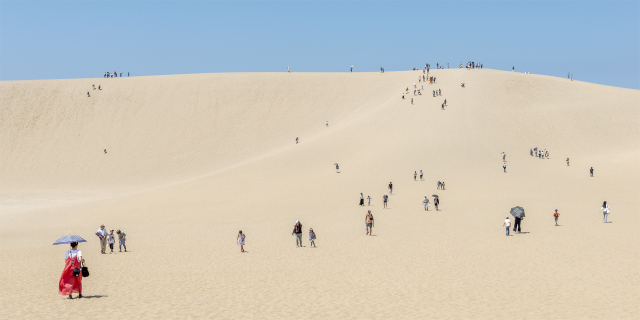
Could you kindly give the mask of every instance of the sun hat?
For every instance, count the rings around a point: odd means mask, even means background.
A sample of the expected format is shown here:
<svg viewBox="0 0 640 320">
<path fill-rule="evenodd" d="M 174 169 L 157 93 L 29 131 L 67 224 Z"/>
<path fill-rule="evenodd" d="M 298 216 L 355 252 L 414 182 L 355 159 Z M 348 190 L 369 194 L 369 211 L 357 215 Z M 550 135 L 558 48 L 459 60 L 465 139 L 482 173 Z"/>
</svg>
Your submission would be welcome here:
<svg viewBox="0 0 640 320">
<path fill-rule="evenodd" d="M 506 220 L 507 219 L 510 217 L 506 216 Z"/>
<path fill-rule="evenodd" d="M 559 210 L 555 209 L 556 212 Z"/>
<path fill-rule="evenodd" d="M 313 231 L 313 228 L 308 229 L 311 231 Z"/>
</svg>

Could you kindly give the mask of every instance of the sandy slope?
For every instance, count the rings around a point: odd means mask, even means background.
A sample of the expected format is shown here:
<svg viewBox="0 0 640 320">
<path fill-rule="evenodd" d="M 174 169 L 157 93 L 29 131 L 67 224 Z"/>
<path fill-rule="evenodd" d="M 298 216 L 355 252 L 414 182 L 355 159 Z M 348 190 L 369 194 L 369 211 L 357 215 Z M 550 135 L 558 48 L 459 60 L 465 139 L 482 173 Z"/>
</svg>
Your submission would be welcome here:
<svg viewBox="0 0 640 320">
<path fill-rule="evenodd" d="M 636 318 L 640 311 L 640 257 L 637 230 L 640 225 L 640 92 L 543 76 L 486 70 L 432 70 L 439 83 L 425 86 L 425 94 L 400 100 L 401 93 L 415 82 L 422 71 L 340 74 L 210 74 L 129 78 L 0 82 L 0 251 L 0 280 L 7 289 L 0 294 L 0 318 L 68 318 L 80 308 L 88 315 L 148 318 L 496 318 Z M 64 248 L 49 245 L 67 232 L 90 239 L 82 247 L 93 275 L 84 281 L 86 300 L 68 301 L 56 295 Z M 128 233 L 130 254 L 101 255 L 94 233 L 100 223 Z M 506 238 L 501 222 L 515 204 L 528 210 L 521 234 Z M 316 231 L 318 248 L 296 248 L 291 230 L 296 219 Z M 364 234 L 365 209 L 356 205 L 360 191 L 371 196 L 376 225 L 373 238 Z M 441 212 L 425 212 L 420 204 L 424 195 L 441 195 Z M 604 199 L 612 205 L 611 224 L 603 224 L 598 209 Z M 247 234 L 247 253 L 241 255 L 235 241 L 239 228 Z M 548 148 L 550 160 L 529 157 L 529 147 Z M 388 208 L 383 210 L 381 198 L 390 180 L 395 186 Z M 413 170 L 425 170 L 425 181 L 413 181 Z M 560 227 L 554 227 L 552 212 L 557 208 L 561 212 Z M 502 173 L 501 152 L 507 152 L 508 173 Z M 436 190 L 436 181 L 445 180 L 448 190 Z M 442 97 L 433 98 L 430 90 L 442 88 Z M 444 112 L 439 107 L 445 97 L 449 104 Z M 593 165 L 596 175 L 591 179 L 587 171 Z M 334 162 L 340 163 L 341 173 L 335 174 Z M 104 90 L 89 90 L 94 83 Z"/>
</svg>

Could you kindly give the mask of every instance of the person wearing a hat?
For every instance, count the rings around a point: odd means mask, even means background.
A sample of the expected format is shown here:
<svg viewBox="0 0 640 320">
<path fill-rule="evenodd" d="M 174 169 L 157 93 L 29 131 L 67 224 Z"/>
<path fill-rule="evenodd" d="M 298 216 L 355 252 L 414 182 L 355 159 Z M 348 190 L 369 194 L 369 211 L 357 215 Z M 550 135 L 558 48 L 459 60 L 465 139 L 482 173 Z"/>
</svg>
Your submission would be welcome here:
<svg viewBox="0 0 640 320">
<path fill-rule="evenodd" d="M 428 209 L 430 205 L 430 203 L 426 195 L 425 194 L 423 201 L 425 211 L 428 211 Z"/>
<path fill-rule="evenodd" d="M 510 221 L 508 216 L 507 215 L 503 224 L 503 227 L 506 227 L 506 236 L 509 236 L 510 230 L 511 221 Z"/>
<path fill-rule="evenodd" d="M 313 228 L 310 228 L 309 231 L 309 236 L 310 246 L 315 248 L 316 247 L 315 242 L 316 236 L 314 230 L 313 232 Z"/>
<path fill-rule="evenodd" d="M 298 247 L 302 247 L 302 227 L 301 223 L 297 220 L 293 230 L 292 235 L 295 235 L 296 239 L 296 246 Z"/>
<path fill-rule="evenodd" d="M 558 218 L 560 214 L 559 214 L 557 209 L 555 209 L 555 211 L 553 215 L 555 219 L 555 226 L 558 226 Z"/>
<path fill-rule="evenodd" d="M 107 231 L 104 224 L 102 224 L 96 233 L 96 236 L 98 236 L 100 240 L 101 249 L 101 253 L 104 254 L 106 254 L 107 239 Z"/>
</svg>

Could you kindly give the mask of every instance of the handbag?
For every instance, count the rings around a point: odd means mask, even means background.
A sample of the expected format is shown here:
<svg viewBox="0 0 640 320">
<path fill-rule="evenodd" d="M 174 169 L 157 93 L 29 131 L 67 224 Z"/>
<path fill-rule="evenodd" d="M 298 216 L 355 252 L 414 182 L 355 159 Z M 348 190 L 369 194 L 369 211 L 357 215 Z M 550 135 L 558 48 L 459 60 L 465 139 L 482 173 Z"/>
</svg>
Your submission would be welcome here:
<svg viewBox="0 0 640 320">
<path fill-rule="evenodd" d="M 89 268 L 85 266 L 83 262 L 82 265 L 82 276 L 84 277 L 88 277 L 90 275 L 88 269 Z"/>
</svg>

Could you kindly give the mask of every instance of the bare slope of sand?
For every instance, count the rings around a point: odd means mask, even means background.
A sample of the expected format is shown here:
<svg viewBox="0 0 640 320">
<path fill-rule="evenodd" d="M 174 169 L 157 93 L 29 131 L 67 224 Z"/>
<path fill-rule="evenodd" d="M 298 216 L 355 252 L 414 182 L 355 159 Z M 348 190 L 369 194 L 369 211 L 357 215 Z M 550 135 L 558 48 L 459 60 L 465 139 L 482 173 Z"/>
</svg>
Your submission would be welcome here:
<svg viewBox="0 0 640 320">
<path fill-rule="evenodd" d="M 640 311 L 640 257 L 638 236 L 640 200 L 640 92 L 550 77 L 489 70 L 432 70 L 438 84 L 425 83 L 422 96 L 413 96 L 413 84 L 422 71 L 342 74 L 211 74 L 129 78 L 0 82 L 0 251 L 0 280 L 7 289 L 0 294 L 0 318 L 68 318 L 78 311 L 111 317 L 164 318 L 514 318 L 636 318 Z M 79 234 L 90 241 L 81 245 L 92 274 L 84 282 L 84 294 L 91 299 L 68 301 L 57 295 L 57 283 L 63 264 L 64 248 L 49 245 L 66 233 Z M 100 224 L 127 232 L 130 252 L 102 255 L 94 233 Z M 505 238 L 502 222 L 515 204 L 527 209 L 522 234 Z M 295 219 L 316 230 L 318 248 L 296 248 L 291 232 Z M 442 210 L 425 212 L 420 204 L 424 195 L 440 194 Z M 364 223 L 367 208 L 375 215 L 374 236 L 365 236 Z M 611 223 L 604 224 L 598 209 L 604 199 L 612 205 Z M 548 148 L 550 160 L 529 157 L 529 147 Z M 241 254 L 235 240 L 239 229 L 247 233 L 247 253 Z M 382 209 L 382 197 L 390 180 L 395 186 L 387 209 Z M 373 197 L 371 208 L 357 206 L 360 192 Z M 425 170 L 425 181 L 413 181 L 413 171 Z M 560 226 L 554 227 L 553 210 L 561 212 Z M 502 151 L 507 152 L 507 173 L 502 173 Z M 447 190 L 435 190 L 438 180 L 446 182 Z M 432 98 L 433 89 L 442 89 L 442 97 Z M 408 86 L 410 91 L 405 100 L 399 98 Z M 445 98 L 449 104 L 445 111 L 439 107 Z M 589 178 L 589 167 L 595 168 L 595 177 Z"/>
</svg>

